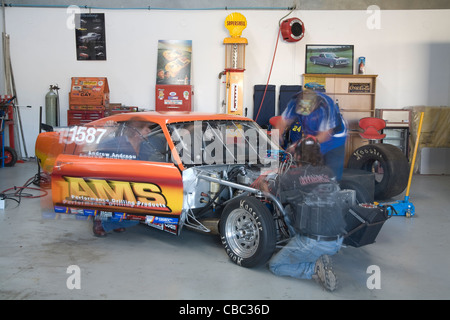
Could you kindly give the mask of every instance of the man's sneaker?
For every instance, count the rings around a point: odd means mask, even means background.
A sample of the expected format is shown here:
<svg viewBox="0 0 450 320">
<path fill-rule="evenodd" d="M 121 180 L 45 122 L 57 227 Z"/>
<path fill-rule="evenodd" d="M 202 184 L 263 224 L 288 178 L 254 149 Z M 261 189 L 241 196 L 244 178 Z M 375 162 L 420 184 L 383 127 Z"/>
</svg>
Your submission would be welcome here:
<svg viewBox="0 0 450 320">
<path fill-rule="evenodd" d="M 328 269 L 326 270 L 325 271 L 325 280 L 322 284 L 325 288 L 325 289 L 329 291 L 333 291 L 336 290 L 337 286 L 337 278 L 333 270 Z"/>
<path fill-rule="evenodd" d="M 330 291 L 334 291 L 337 287 L 337 279 L 332 269 L 332 264 L 330 256 L 326 255 L 321 255 L 315 264 L 313 279 L 319 282 L 326 290 Z"/>
<path fill-rule="evenodd" d="M 106 232 L 103 227 L 102 224 L 101 220 L 94 220 L 93 223 L 93 232 L 95 236 L 100 237 L 105 237 L 107 235 Z"/>
</svg>

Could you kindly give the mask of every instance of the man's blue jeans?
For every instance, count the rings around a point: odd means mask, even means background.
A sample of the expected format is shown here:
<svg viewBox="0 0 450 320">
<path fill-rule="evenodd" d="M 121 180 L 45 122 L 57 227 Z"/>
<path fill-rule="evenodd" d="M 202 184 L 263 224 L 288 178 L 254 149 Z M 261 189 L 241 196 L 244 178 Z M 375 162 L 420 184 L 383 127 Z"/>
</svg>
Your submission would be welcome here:
<svg viewBox="0 0 450 320">
<path fill-rule="evenodd" d="M 314 267 L 317 260 L 321 255 L 333 255 L 338 252 L 342 244 L 343 239 L 341 236 L 339 239 L 332 241 L 319 241 L 303 236 L 296 234 L 289 242 L 286 246 L 281 249 L 277 254 L 273 256 L 269 262 L 269 269 L 275 274 L 281 276 L 289 276 L 300 279 L 311 279 L 314 272 Z"/>
</svg>

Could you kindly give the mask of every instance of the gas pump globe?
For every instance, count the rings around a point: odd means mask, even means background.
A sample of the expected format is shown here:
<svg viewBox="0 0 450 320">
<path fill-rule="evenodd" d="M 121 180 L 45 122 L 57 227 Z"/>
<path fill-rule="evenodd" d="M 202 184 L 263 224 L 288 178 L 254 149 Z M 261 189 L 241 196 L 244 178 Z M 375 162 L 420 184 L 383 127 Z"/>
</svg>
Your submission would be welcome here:
<svg viewBox="0 0 450 320">
<path fill-rule="evenodd" d="M 224 39 L 225 51 L 226 94 L 226 103 L 227 113 L 230 114 L 243 115 L 243 73 L 245 70 L 245 47 L 248 43 L 246 38 L 241 37 L 242 32 L 246 27 L 247 24 L 246 19 L 242 14 L 235 12 L 228 15 L 225 21 L 225 27 L 230 31 L 230 37 Z"/>
</svg>

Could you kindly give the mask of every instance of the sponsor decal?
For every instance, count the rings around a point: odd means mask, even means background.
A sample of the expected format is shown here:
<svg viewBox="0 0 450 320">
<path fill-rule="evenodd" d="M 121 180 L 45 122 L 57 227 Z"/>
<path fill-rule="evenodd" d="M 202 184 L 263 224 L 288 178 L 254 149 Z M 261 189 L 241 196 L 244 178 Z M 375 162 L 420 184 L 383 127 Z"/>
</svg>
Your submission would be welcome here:
<svg viewBox="0 0 450 320">
<path fill-rule="evenodd" d="M 93 86 L 97 85 L 97 81 L 80 81 L 80 85 L 81 84 L 85 86 Z"/>
<path fill-rule="evenodd" d="M 59 213 L 70 214 L 89 217 L 90 216 L 98 216 L 102 219 L 109 219 L 112 221 L 121 221 L 130 217 L 126 213 L 122 212 L 113 212 L 98 210 L 69 207 L 59 206 L 57 204 L 54 208 L 55 213 Z"/>
<path fill-rule="evenodd" d="M 167 205 L 166 199 L 162 192 L 161 188 L 157 185 L 152 183 L 145 183 L 122 181 L 107 180 L 101 179 L 90 179 L 86 178 L 65 176 L 63 178 L 67 186 L 68 194 L 63 198 L 62 205 L 79 206 L 92 206 L 127 207 L 132 208 L 149 209 L 164 212 L 171 212 L 171 210 Z"/>
<path fill-rule="evenodd" d="M 163 230 L 165 231 L 176 235 L 178 231 L 178 225 L 168 224 L 164 224 L 164 228 Z"/>
<path fill-rule="evenodd" d="M 166 217 L 147 215 L 145 219 L 145 222 L 147 225 L 157 229 L 165 231 L 176 235 L 178 231 L 178 223 L 179 219 L 178 218 Z"/>
<path fill-rule="evenodd" d="M 146 220 L 145 220 L 147 224 L 174 224 L 174 225 L 178 224 L 178 218 L 167 217 L 163 217 L 155 216 L 148 215 L 147 217 L 146 215 Z"/>
<path fill-rule="evenodd" d="M 164 100 L 164 104 L 167 105 L 182 105 L 182 101 L 180 100 Z"/>
</svg>

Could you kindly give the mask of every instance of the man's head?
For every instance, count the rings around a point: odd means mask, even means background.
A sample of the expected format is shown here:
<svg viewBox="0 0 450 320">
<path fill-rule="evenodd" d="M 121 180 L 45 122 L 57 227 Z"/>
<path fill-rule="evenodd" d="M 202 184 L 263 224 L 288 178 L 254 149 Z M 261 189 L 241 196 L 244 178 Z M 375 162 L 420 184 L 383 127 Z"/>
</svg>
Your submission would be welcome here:
<svg viewBox="0 0 450 320">
<path fill-rule="evenodd" d="M 136 137 L 140 137 L 142 138 L 147 136 L 151 131 L 151 123 L 145 121 L 138 117 L 134 117 L 128 122 L 127 126 L 128 130 L 128 136 L 131 137 L 135 136 Z"/>
<path fill-rule="evenodd" d="M 314 166 L 318 166 L 323 165 L 323 157 L 320 150 L 320 145 L 314 137 L 306 137 L 301 140 L 297 143 L 295 145 L 293 152 L 294 160 L 297 162 L 308 163 Z"/>
<path fill-rule="evenodd" d="M 296 100 L 296 113 L 306 116 L 313 112 L 314 110 L 318 108 L 320 102 L 320 98 L 317 94 L 317 93 L 312 90 L 305 89 L 297 95 Z"/>
</svg>

